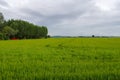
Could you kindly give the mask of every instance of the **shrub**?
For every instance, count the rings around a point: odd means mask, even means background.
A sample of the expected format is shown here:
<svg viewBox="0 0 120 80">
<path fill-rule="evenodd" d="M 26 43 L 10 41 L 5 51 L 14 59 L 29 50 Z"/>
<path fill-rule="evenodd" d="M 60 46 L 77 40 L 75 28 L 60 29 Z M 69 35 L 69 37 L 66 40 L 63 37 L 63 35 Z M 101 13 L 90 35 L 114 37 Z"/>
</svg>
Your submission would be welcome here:
<svg viewBox="0 0 120 80">
<path fill-rule="evenodd" d="M 3 33 L 0 33 L 0 40 L 3 40 L 4 38 L 4 37 Z"/>
</svg>

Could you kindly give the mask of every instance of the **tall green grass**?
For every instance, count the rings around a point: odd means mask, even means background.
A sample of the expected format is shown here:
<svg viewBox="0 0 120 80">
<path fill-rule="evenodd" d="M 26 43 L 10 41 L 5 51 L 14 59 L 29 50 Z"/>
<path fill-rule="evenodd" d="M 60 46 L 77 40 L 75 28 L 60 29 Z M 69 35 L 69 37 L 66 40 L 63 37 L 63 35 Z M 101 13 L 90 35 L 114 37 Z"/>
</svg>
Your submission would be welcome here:
<svg viewBox="0 0 120 80">
<path fill-rule="evenodd" d="M 0 80 L 120 80 L 120 38 L 63 38 L 59 39 L 46 39 L 26 40 L 4 41 L 0 41 Z"/>
</svg>

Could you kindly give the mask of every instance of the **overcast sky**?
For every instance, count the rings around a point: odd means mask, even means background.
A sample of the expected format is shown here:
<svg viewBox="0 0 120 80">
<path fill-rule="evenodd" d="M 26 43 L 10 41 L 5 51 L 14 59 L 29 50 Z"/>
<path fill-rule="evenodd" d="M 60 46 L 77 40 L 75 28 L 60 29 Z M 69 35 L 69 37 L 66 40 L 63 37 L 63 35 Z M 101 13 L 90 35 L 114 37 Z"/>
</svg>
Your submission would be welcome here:
<svg viewBox="0 0 120 80">
<path fill-rule="evenodd" d="M 94 34 L 95 35 L 99 35 L 103 36 L 104 35 L 115 36 L 119 36 L 120 34 L 120 0 L 0 0 L 0 13 L 1 11 L 4 15 L 5 19 L 19 19 L 26 20 L 35 24 L 39 25 L 43 25 L 48 27 L 50 36 L 51 35 L 62 35 L 75 36 L 90 35 Z"/>
</svg>

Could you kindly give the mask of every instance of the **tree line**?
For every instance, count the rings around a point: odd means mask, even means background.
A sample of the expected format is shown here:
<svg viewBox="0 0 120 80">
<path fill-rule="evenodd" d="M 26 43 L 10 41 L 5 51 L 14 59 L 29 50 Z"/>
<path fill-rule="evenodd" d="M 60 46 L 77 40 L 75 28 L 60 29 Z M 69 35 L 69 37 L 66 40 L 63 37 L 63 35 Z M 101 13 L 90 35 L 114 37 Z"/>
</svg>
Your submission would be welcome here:
<svg viewBox="0 0 120 80">
<path fill-rule="evenodd" d="M 2 13 L 0 13 L 0 39 L 4 39 L 2 40 L 7 39 L 32 39 L 43 38 L 47 38 L 48 36 L 47 37 L 48 31 L 48 30 L 46 26 L 41 26 L 35 25 L 26 21 L 20 20 L 13 20 L 15 19 L 7 20 L 8 21 L 4 20 L 4 17 Z"/>
</svg>

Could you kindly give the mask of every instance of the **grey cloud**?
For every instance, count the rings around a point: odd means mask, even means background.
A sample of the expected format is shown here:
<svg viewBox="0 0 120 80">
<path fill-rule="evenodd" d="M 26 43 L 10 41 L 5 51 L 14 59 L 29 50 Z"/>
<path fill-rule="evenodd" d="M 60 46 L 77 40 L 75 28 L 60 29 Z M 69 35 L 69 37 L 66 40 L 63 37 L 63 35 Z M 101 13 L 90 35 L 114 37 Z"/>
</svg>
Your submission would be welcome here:
<svg viewBox="0 0 120 80">
<path fill-rule="evenodd" d="M 25 0 L 29 2 L 23 6 L 18 7 L 14 9 L 10 8 L 8 12 L 7 10 L 5 11 L 3 10 L 4 13 L 9 13 L 8 15 L 6 14 L 6 17 L 9 18 L 13 18 L 17 19 L 18 17 L 21 19 L 22 19 L 35 23 L 35 24 L 48 26 L 49 32 L 50 34 L 55 35 L 93 35 L 91 34 L 100 35 L 120 35 L 120 32 L 117 30 L 120 29 L 119 24 L 120 26 L 120 12 L 119 5 L 114 5 L 117 6 L 116 9 L 115 9 L 111 11 L 104 11 L 100 10 L 97 6 L 96 7 L 94 1 L 97 2 L 96 0 L 58 0 L 54 1 L 46 0 L 45 1 L 41 0 L 30 0 L 32 1 L 27 0 Z M 5 5 L 5 4 L 0 2 L 0 4 Z M 119 4 L 119 1 L 118 2 Z"/>
<path fill-rule="evenodd" d="M 40 13 L 40 12 L 32 10 L 32 9 L 27 8 L 23 8 L 19 10 L 24 13 L 25 14 L 27 14 L 24 16 L 30 16 L 39 17 L 43 17 L 45 16 Z"/>
<path fill-rule="evenodd" d="M 9 5 L 6 1 L 2 0 L 0 0 L 0 5 L 3 6 L 8 7 Z"/>
<path fill-rule="evenodd" d="M 48 16 L 44 16 L 44 17 L 41 23 L 48 25 L 48 26 L 51 25 L 59 24 L 60 23 L 64 20 L 76 19 L 76 18 L 84 13 L 80 12 L 70 12 L 72 13 L 63 14 L 59 14 Z"/>
<path fill-rule="evenodd" d="M 84 3 L 87 3 L 85 5 L 81 4 L 81 1 L 83 3 L 83 1 L 79 0 L 78 1 L 74 1 L 74 3 L 73 4 L 69 4 L 69 2 L 65 4 L 63 4 L 59 7 L 63 8 L 62 10 L 60 9 L 61 10 L 57 12 L 57 11 L 53 13 L 55 14 L 49 15 L 45 15 L 41 17 L 43 18 L 41 22 L 40 20 L 40 23 L 50 26 L 51 25 L 52 26 L 57 24 L 61 24 L 62 22 L 66 20 L 67 21 L 72 20 L 70 19 L 74 19 L 74 21 L 77 17 L 81 16 L 89 10 L 87 10 L 88 6 L 92 6 L 89 4 L 87 4 L 89 3 L 85 1 L 87 0 L 84 1 Z"/>
</svg>

